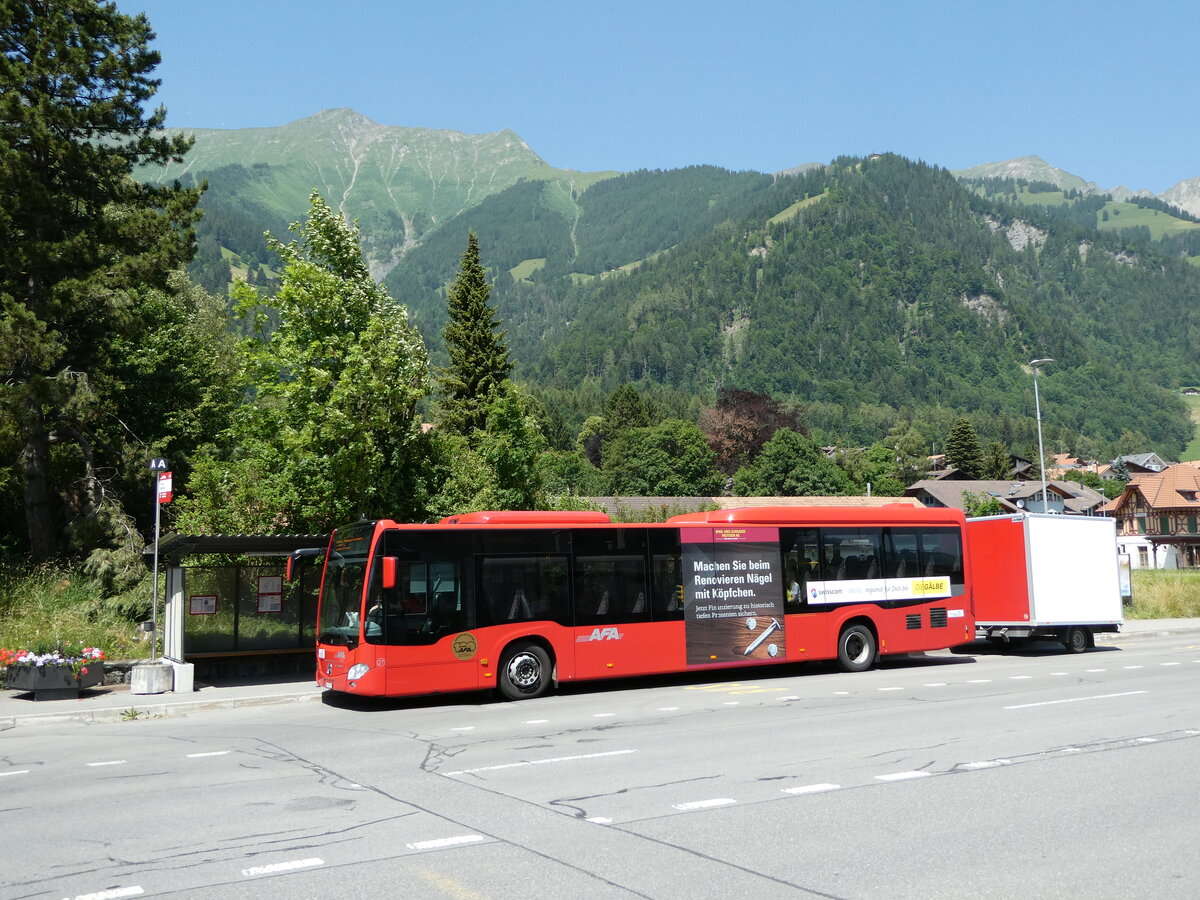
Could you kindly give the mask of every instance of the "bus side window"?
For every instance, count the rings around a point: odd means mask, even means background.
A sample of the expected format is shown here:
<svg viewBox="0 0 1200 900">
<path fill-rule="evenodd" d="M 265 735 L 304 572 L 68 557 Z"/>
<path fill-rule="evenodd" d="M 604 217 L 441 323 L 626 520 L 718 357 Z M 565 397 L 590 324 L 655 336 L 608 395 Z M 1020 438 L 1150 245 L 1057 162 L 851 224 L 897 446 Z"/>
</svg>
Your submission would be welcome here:
<svg viewBox="0 0 1200 900">
<path fill-rule="evenodd" d="M 645 620 L 650 616 L 645 599 L 646 583 L 646 567 L 644 555 L 612 555 L 601 556 L 577 556 L 574 575 L 575 621 L 576 625 L 592 625 L 613 622 L 624 622 Z"/>
<path fill-rule="evenodd" d="M 681 551 L 677 532 L 664 530 L 651 532 L 651 617 L 657 621 L 682 620 L 685 615 L 682 574 Z"/>
</svg>

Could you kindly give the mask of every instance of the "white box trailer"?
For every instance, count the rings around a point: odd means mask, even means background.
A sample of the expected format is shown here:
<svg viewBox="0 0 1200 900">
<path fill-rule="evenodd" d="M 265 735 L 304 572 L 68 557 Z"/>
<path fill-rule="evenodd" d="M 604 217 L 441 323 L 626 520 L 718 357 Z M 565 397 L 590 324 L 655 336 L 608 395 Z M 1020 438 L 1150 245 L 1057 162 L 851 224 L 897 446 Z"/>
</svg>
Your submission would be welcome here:
<svg viewBox="0 0 1200 900">
<path fill-rule="evenodd" d="M 1123 621 L 1115 521 L 1109 518 L 1068 516 L 1049 514 L 1025 514 L 967 519 L 966 532 L 971 562 L 977 638 L 1001 642 L 1037 639 L 1061 641 L 1069 651 L 1080 652 L 1094 645 L 1095 632 L 1118 632 Z"/>
</svg>

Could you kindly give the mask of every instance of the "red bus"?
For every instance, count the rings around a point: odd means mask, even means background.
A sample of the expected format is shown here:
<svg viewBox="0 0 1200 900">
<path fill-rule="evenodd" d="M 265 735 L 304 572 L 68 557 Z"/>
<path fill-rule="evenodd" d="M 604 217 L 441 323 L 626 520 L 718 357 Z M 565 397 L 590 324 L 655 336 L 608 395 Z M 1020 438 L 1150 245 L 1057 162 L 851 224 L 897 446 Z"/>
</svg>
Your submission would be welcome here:
<svg viewBox="0 0 1200 900">
<path fill-rule="evenodd" d="M 973 641 L 975 629 L 962 511 L 893 504 L 881 507 L 743 508 L 676 516 L 661 524 L 616 524 L 601 512 L 482 512 L 450 517 L 431 525 L 406 525 L 387 520 L 352 524 L 334 532 L 325 557 L 318 611 L 317 682 L 329 689 L 370 696 L 399 696 L 496 688 L 508 699 L 539 697 L 552 683 L 834 658 L 849 672 L 870 668 L 880 655 L 941 649 Z"/>
</svg>

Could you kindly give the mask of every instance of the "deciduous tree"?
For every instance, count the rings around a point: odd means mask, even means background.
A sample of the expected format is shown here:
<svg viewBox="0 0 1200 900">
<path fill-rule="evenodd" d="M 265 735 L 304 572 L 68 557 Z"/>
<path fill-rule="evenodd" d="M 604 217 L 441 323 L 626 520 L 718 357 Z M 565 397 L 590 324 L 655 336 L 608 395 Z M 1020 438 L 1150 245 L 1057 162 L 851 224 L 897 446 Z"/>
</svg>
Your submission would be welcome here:
<svg viewBox="0 0 1200 900">
<path fill-rule="evenodd" d="M 243 282 L 234 286 L 238 307 L 253 320 L 253 334 L 242 343 L 242 379 L 252 400 L 241 409 L 230 435 L 231 456 L 206 462 L 184 508 L 187 526 L 216 530 L 321 532 L 358 515 L 423 516 L 428 490 L 418 471 L 420 430 L 415 407 L 427 390 L 427 352 L 405 309 L 371 278 L 360 249 L 357 230 L 313 192 L 308 221 L 291 226 L 301 240 L 284 245 L 272 237 L 271 246 L 284 262 L 280 292 L 268 299 Z M 273 333 L 266 333 L 268 314 L 279 322 Z"/>
</svg>

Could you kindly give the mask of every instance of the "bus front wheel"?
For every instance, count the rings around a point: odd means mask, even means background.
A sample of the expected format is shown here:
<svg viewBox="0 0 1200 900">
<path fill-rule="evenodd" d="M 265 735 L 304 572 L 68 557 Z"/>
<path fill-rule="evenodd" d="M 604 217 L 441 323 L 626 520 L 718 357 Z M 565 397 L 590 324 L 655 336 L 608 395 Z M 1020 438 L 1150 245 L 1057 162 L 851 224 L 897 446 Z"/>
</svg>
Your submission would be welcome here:
<svg viewBox="0 0 1200 900">
<path fill-rule="evenodd" d="M 499 675 L 499 690 L 506 699 L 513 700 L 536 698 L 546 692 L 549 685 L 552 673 L 550 658 L 545 649 L 535 643 L 517 644 L 507 651 L 502 659 Z"/>
<path fill-rule="evenodd" d="M 874 664 L 876 655 L 876 641 L 873 633 L 864 623 L 853 623 L 842 630 L 838 644 L 838 659 L 843 670 L 849 672 L 859 672 L 867 670 Z"/>
</svg>

